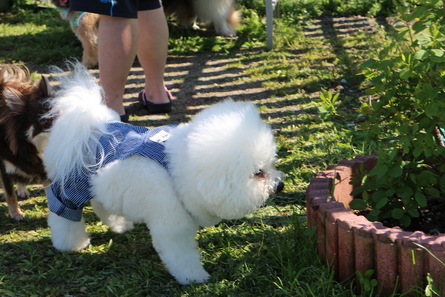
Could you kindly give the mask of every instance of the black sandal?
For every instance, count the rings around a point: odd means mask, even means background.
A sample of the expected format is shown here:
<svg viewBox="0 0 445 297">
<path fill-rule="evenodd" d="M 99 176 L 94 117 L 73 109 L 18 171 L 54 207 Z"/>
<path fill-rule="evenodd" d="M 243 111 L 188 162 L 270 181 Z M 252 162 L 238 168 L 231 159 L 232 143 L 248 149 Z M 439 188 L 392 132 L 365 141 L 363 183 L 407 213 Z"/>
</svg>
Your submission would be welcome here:
<svg viewBox="0 0 445 297">
<path fill-rule="evenodd" d="M 139 102 L 147 109 L 149 114 L 161 114 L 170 113 L 172 109 L 172 100 L 173 100 L 171 92 L 166 88 L 165 88 L 167 95 L 169 99 L 169 101 L 170 102 L 157 104 L 150 101 L 146 99 L 145 94 L 145 90 L 144 90 L 138 94 Z"/>
<path fill-rule="evenodd" d="M 126 123 L 129 121 L 129 115 L 127 114 L 123 114 L 125 115 L 120 115 L 120 121 Z"/>
</svg>

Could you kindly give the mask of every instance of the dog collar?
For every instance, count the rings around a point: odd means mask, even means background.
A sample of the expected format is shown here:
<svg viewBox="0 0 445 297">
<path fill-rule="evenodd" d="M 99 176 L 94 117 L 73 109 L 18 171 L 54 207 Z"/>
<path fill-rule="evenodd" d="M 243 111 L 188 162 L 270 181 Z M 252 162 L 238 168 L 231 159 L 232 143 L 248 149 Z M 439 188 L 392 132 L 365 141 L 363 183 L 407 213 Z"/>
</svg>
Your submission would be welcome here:
<svg viewBox="0 0 445 297">
<path fill-rule="evenodd" d="M 70 20 L 68 18 L 69 9 L 60 9 L 59 14 L 60 12 L 61 19 L 66 21 Z"/>
<path fill-rule="evenodd" d="M 78 12 L 71 21 L 71 23 L 74 27 L 78 28 L 79 26 L 79 22 L 83 16 L 84 16 L 88 13 L 86 12 Z"/>
</svg>

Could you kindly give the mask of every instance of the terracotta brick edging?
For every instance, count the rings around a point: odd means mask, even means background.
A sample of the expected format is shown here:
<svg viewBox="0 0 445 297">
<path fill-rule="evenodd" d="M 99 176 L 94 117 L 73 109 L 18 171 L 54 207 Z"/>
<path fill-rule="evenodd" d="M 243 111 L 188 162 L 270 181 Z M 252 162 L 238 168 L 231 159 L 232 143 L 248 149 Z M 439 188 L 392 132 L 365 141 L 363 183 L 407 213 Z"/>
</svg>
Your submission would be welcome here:
<svg viewBox="0 0 445 297">
<path fill-rule="evenodd" d="M 373 278 L 378 280 L 381 296 L 387 296 L 394 292 L 394 288 L 398 283 L 398 292 L 405 292 L 417 285 L 421 288 L 426 288 L 426 276 L 429 271 L 433 279 L 433 284 L 441 291 L 441 296 L 445 296 L 445 267 L 428 252 L 413 243 L 418 243 L 426 248 L 437 258 L 445 263 L 445 233 L 437 236 L 429 236 L 420 231 L 414 232 L 406 232 L 399 228 L 387 228 L 379 222 L 370 222 L 365 217 L 354 214 L 349 208 L 349 203 L 354 197 L 350 195 L 355 186 L 349 184 L 352 174 L 357 172 L 362 165 L 365 170 L 370 170 L 376 163 L 376 156 L 358 156 L 351 160 L 343 160 L 336 166 L 330 166 L 324 171 L 318 172 L 315 178 L 312 178 L 306 192 L 306 200 L 308 224 L 308 228 L 317 227 L 316 235 L 318 239 L 318 254 L 325 263 L 331 266 L 338 281 L 342 281 L 355 276 L 356 287 L 360 288 L 356 272 L 359 271 L 363 274 L 372 268 L 375 272 Z M 403 296 L 416 296 L 412 294 Z"/>
</svg>

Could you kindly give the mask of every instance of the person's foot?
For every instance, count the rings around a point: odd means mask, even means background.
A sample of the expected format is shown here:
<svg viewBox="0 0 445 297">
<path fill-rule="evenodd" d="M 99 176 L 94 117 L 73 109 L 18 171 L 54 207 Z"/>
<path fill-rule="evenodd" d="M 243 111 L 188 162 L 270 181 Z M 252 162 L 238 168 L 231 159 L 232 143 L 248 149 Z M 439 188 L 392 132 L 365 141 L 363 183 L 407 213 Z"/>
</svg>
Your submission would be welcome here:
<svg viewBox="0 0 445 297">
<path fill-rule="evenodd" d="M 120 115 L 120 119 L 122 123 L 123 122 L 125 123 L 129 121 L 129 115 L 127 114 L 123 114 L 125 115 Z"/>
<path fill-rule="evenodd" d="M 173 100 L 171 92 L 166 88 L 165 88 L 169 101 L 170 102 L 164 103 L 159 103 L 161 104 L 154 103 L 146 99 L 145 92 L 145 90 L 139 93 L 139 102 L 147 109 L 149 114 L 163 114 L 171 112 L 172 108 L 172 100 Z"/>
</svg>

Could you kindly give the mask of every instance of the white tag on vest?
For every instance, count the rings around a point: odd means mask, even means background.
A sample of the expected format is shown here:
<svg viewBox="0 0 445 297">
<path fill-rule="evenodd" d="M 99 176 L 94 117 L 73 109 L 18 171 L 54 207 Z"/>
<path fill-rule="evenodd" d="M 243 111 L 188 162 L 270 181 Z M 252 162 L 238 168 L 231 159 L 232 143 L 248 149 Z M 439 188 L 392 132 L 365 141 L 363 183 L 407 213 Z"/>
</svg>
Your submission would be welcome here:
<svg viewBox="0 0 445 297">
<path fill-rule="evenodd" d="M 162 130 L 157 133 L 149 138 L 151 140 L 155 142 L 162 143 L 160 142 L 165 142 L 170 136 L 169 132 L 163 131 Z"/>
</svg>

